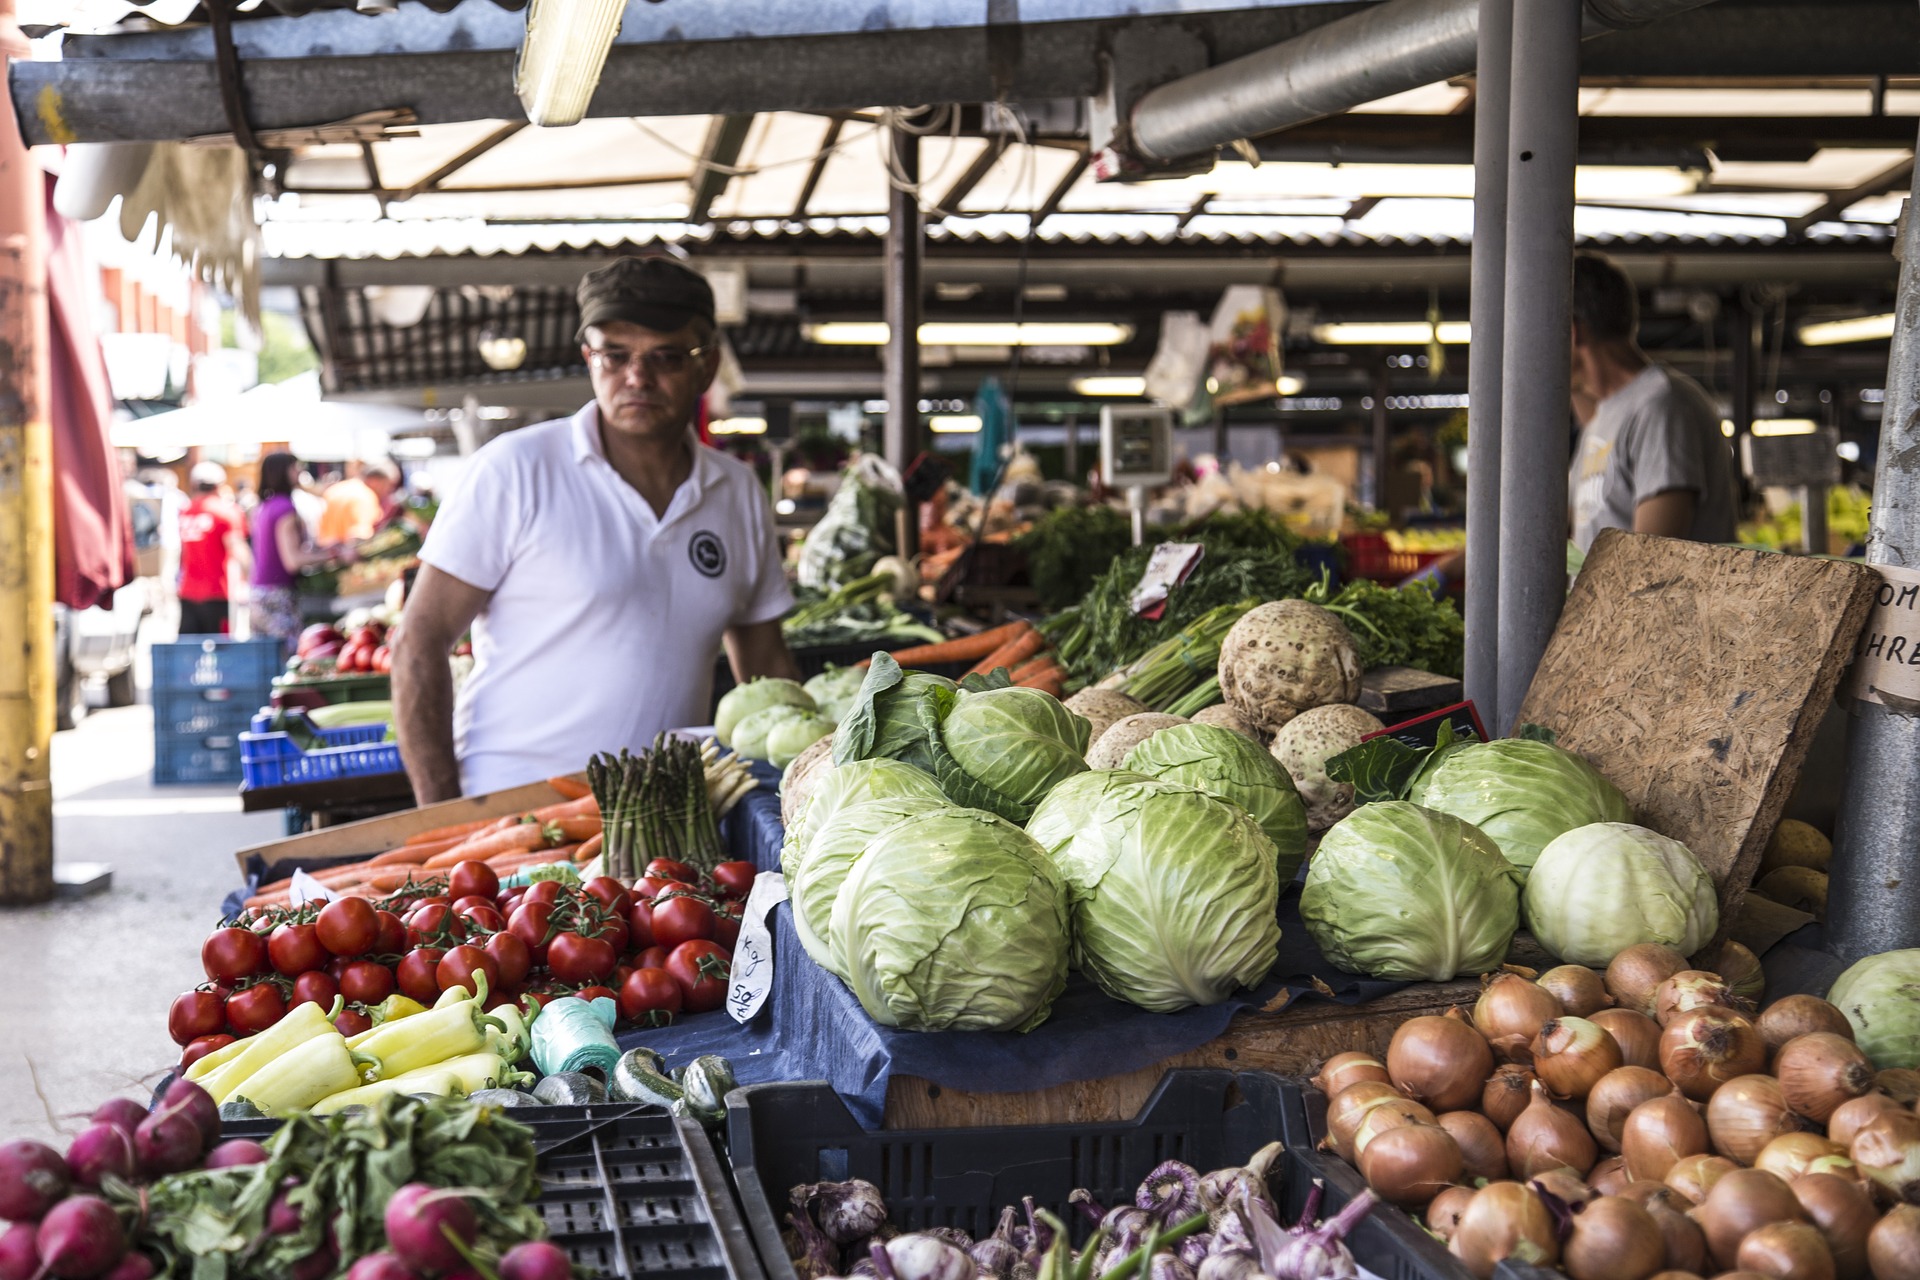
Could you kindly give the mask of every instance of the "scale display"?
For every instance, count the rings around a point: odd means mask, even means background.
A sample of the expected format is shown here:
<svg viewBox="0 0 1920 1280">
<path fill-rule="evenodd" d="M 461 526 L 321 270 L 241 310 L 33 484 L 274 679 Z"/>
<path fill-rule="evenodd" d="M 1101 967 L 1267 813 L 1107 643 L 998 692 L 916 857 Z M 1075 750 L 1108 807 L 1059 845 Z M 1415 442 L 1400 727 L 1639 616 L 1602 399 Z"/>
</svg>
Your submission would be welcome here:
<svg viewBox="0 0 1920 1280">
<path fill-rule="evenodd" d="M 1105 406 L 1101 413 L 1101 470 L 1104 483 L 1115 489 L 1156 486 L 1169 482 L 1173 472 L 1173 412 L 1167 408 Z"/>
<path fill-rule="evenodd" d="M 1829 428 L 1802 435 L 1761 437 L 1749 435 L 1742 439 L 1742 465 L 1749 479 L 1755 486 L 1784 488 L 1829 487 L 1840 483 L 1841 473 L 1837 450 L 1840 440 L 1838 431 Z"/>
</svg>

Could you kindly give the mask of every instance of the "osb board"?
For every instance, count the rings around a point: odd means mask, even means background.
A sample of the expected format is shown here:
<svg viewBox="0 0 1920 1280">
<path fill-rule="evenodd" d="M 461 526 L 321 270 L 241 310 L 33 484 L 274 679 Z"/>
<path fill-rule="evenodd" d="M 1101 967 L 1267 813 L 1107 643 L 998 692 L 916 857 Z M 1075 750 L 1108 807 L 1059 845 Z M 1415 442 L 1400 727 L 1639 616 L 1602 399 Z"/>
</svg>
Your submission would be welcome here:
<svg viewBox="0 0 1920 1280">
<path fill-rule="evenodd" d="M 1588 758 L 1626 795 L 1642 824 L 1684 843 L 1713 875 L 1721 891 L 1722 921 L 1733 920 L 1866 620 L 1879 579 L 1865 566 L 1610 531 L 1594 543 L 1517 719 L 1554 729 L 1561 745 Z"/>
</svg>

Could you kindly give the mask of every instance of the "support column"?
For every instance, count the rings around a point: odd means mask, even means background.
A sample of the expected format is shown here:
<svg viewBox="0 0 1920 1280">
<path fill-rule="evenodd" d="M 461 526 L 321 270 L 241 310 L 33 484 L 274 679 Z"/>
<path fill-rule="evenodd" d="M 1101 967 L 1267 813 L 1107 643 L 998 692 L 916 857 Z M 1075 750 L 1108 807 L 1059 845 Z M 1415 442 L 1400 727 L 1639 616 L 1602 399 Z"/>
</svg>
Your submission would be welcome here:
<svg viewBox="0 0 1920 1280">
<path fill-rule="evenodd" d="M 1741 438 L 1750 433 L 1755 414 L 1755 376 L 1754 359 L 1756 350 L 1755 329 L 1756 317 L 1748 305 L 1743 291 L 1736 290 L 1730 314 L 1730 417 L 1735 429 L 1733 448 L 1739 451 Z"/>
<path fill-rule="evenodd" d="M 1467 514 L 1465 693 L 1476 703 L 1484 724 L 1500 726 L 1498 663 L 1501 438 L 1508 191 L 1507 147 L 1510 115 L 1514 0 L 1480 0 L 1475 108 L 1475 185 L 1471 267 L 1472 277 Z"/>
<path fill-rule="evenodd" d="M 1489 731 L 1508 733 L 1563 608 L 1566 586 L 1564 545 L 1568 534 L 1567 474 L 1570 457 L 1570 344 L 1575 161 L 1578 139 L 1578 83 L 1582 12 L 1581 0 L 1526 0 L 1514 13 L 1505 304 L 1506 315 L 1518 321 L 1505 336 L 1502 403 L 1499 598 L 1499 714 L 1504 718 Z"/>
<path fill-rule="evenodd" d="M 1388 485 L 1389 424 L 1387 402 L 1390 386 L 1388 375 L 1383 361 L 1374 370 L 1372 386 L 1372 405 L 1370 421 L 1370 449 L 1373 461 L 1373 473 L 1371 498 L 1374 509 L 1384 511 Z"/>
<path fill-rule="evenodd" d="M 53 727 L 51 448 L 44 176 L 24 145 L 10 103 L 0 102 L 0 904 L 45 901 L 54 892 L 49 748 Z M 14 0 L 0 0 L 0 55 L 25 59 L 31 51 L 16 23 Z"/>
<path fill-rule="evenodd" d="M 923 449 L 918 402 L 920 398 L 920 352 L 918 333 L 922 315 L 922 271 L 924 247 L 924 219 L 916 192 L 890 188 L 885 253 L 884 308 L 890 334 L 884 356 L 884 387 L 888 406 L 884 430 L 884 452 L 887 460 L 903 473 Z M 897 179 L 915 185 L 920 181 L 920 138 L 904 129 L 893 128 L 889 143 Z M 905 507 L 898 543 L 901 556 L 917 551 L 917 510 L 910 500 Z"/>
</svg>

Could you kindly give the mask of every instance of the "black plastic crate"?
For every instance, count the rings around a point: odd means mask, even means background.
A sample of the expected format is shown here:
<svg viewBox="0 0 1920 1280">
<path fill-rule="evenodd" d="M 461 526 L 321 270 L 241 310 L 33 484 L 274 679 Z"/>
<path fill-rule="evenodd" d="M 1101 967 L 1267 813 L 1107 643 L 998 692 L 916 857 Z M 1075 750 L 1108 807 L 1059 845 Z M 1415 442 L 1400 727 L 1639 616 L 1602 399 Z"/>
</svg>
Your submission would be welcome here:
<svg viewBox="0 0 1920 1280">
<path fill-rule="evenodd" d="M 1279 1205 L 1289 1224 L 1299 1215 L 1315 1177 L 1327 1181 L 1322 1215 L 1331 1214 L 1361 1190 L 1357 1175 L 1341 1179 L 1309 1151 L 1299 1087 L 1272 1075 L 1208 1070 L 1171 1070 L 1132 1121 L 961 1129 L 865 1131 L 825 1083 L 755 1085 L 728 1095 L 728 1143 L 740 1202 L 769 1280 L 797 1280 L 780 1237 L 793 1185 L 859 1177 L 880 1187 L 893 1223 L 905 1231 L 952 1225 L 977 1238 L 992 1231 L 1003 1208 L 1028 1196 L 1076 1228 L 1082 1219 L 1067 1203 L 1072 1190 L 1085 1187 L 1103 1207 L 1131 1199 L 1140 1181 L 1160 1162 L 1177 1158 L 1205 1172 L 1242 1163 L 1271 1141 L 1286 1141 L 1289 1149 L 1272 1174 Z M 1383 1208 L 1364 1220 L 1348 1239 L 1359 1265 L 1386 1280 L 1456 1280 L 1462 1273 L 1439 1245 L 1403 1216 Z"/>
</svg>

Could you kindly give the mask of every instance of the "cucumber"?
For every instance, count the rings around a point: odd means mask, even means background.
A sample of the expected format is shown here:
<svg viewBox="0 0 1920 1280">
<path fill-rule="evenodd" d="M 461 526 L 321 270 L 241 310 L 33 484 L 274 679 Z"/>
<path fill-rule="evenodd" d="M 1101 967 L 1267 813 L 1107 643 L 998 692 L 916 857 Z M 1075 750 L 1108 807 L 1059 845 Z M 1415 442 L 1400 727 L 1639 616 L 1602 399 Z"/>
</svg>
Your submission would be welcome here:
<svg viewBox="0 0 1920 1280">
<path fill-rule="evenodd" d="M 532 1096 L 539 1101 L 551 1105 L 593 1105 L 608 1101 L 608 1091 L 597 1079 L 580 1072 L 565 1072 L 543 1077 L 534 1088 Z"/>
<path fill-rule="evenodd" d="M 661 1056 L 646 1048 L 636 1048 L 622 1055 L 615 1066 L 612 1079 L 612 1090 L 615 1098 L 669 1108 L 682 1100 L 684 1089 L 666 1073 Z"/>
<path fill-rule="evenodd" d="M 476 1091 L 468 1095 L 468 1101 L 507 1108 L 517 1108 L 536 1107 L 542 1105 L 541 1100 L 532 1095 L 516 1089 L 504 1088 L 490 1088 Z"/>
</svg>

